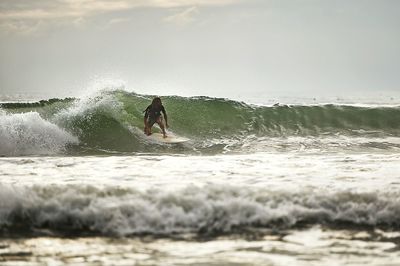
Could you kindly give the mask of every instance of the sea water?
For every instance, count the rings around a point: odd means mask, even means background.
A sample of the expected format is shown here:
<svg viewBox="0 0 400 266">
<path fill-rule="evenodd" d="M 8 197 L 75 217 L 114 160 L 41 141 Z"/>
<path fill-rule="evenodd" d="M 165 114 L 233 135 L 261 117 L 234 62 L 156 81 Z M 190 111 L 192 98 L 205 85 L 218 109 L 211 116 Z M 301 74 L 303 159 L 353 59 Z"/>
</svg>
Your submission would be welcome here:
<svg viewBox="0 0 400 266">
<path fill-rule="evenodd" d="M 0 106 L 0 265 L 399 265 L 400 254 L 400 107 L 394 104 L 329 104 L 253 105 L 243 102 L 205 97 L 162 97 L 173 134 L 189 138 L 189 142 L 176 145 L 148 142 L 143 133 L 143 111 L 153 97 L 120 90 L 99 92 L 88 97 L 44 100 L 36 102 L 4 102 Z"/>
</svg>

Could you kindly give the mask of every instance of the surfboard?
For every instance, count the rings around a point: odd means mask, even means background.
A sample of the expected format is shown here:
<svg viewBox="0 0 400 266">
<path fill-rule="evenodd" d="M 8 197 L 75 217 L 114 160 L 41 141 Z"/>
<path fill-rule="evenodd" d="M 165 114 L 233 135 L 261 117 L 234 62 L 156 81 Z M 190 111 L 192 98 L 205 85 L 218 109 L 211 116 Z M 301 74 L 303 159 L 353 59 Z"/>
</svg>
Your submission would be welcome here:
<svg viewBox="0 0 400 266">
<path fill-rule="evenodd" d="M 153 133 L 149 136 L 146 136 L 149 140 L 162 143 L 171 143 L 169 144 L 183 143 L 189 141 L 189 139 L 187 138 L 182 137 L 174 135 L 170 133 L 168 133 L 166 138 L 163 137 L 163 134 L 159 133 Z"/>
</svg>

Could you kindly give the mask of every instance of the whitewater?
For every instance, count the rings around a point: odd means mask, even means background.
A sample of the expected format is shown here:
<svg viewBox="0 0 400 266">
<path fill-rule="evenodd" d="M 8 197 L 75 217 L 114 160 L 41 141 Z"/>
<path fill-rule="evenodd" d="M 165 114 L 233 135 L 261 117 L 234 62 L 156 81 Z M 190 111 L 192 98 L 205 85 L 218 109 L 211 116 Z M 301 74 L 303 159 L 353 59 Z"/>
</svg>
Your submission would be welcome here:
<svg viewBox="0 0 400 266">
<path fill-rule="evenodd" d="M 388 265 L 399 265 L 400 258 L 400 104 L 330 103 L 257 105 L 228 99 L 205 97 L 160 96 L 168 114 L 170 133 L 188 138 L 189 142 L 178 144 L 164 144 L 148 141 L 143 133 L 143 111 L 155 97 L 118 89 L 98 91 L 90 96 L 25 102 L 19 101 L 0 102 L 0 265 Z"/>
</svg>

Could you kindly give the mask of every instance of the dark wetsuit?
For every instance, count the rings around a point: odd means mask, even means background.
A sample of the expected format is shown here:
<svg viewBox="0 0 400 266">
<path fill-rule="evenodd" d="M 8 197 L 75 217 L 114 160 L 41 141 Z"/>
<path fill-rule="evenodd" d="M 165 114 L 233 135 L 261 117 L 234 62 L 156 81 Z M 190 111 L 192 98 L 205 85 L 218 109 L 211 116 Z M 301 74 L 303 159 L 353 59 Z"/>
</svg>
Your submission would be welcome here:
<svg viewBox="0 0 400 266">
<path fill-rule="evenodd" d="M 161 111 L 166 118 L 166 112 L 163 105 L 156 107 L 153 108 L 152 105 L 150 105 L 146 108 L 145 113 L 145 118 L 147 119 L 149 128 L 150 126 L 151 128 L 161 115 Z"/>
</svg>

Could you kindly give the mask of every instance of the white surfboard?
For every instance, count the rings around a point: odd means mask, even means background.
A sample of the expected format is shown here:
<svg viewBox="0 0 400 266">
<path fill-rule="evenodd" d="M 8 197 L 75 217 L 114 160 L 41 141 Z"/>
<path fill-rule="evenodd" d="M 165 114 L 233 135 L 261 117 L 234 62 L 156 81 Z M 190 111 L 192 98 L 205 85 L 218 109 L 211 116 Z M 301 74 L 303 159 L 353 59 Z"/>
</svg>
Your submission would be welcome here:
<svg viewBox="0 0 400 266">
<path fill-rule="evenodd" d="M 149 140 L 162 143 L 172 143 L 170 144 L 179 143 L 183 143 L 189 141 L 189 139 L 187 138 L 177 136 L 170 133 L 167 133 L 167 137 L 165 138 L 164 139 L 163 134 L 159 133 L 153 133 L 149 136 L 146 136 Z"/>
</svg>

